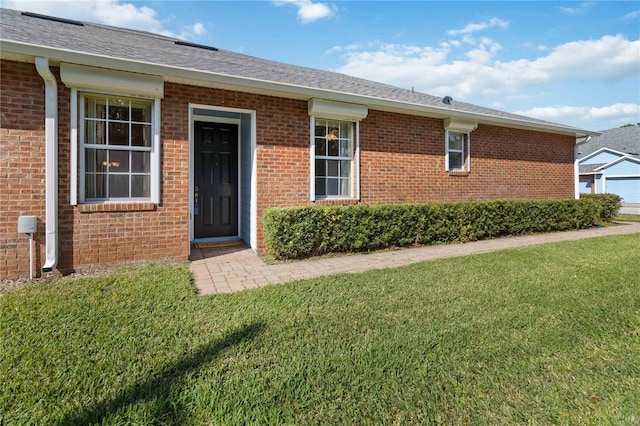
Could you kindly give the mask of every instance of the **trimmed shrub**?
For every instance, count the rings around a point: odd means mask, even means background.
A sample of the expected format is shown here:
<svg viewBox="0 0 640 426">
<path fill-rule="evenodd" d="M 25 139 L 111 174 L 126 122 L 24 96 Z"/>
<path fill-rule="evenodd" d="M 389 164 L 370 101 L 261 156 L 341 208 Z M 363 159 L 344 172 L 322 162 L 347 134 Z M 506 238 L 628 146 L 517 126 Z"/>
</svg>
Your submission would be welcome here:
<svg viewBox="0 0 640 426">
<path fill-rule="evenodd" d="M 305 257 L 330 253 L 362 252 L 386 248 L 445 243 L 465 242 L 502 236 L 587 228 L 596 223 L 600 209 L 599 204 L 591 199 L 576 200 L 495 200 L 491 201 L 388 205 L 313 206 L 267 209 L 263 219 L 267 247 L 270 254 L 279 259 Z"/>
<path fill-rule="evenodd" d="M 593 200 L 598 204 L 600 208 L 599 217 L 603 222 L 609 222 L 613 220 L 617 215 L 621 206 L 621 197 L 617 195 L 613 194 L 581 194 L 580 197 L 582 199 L 588 199 Z"/>
</svg>

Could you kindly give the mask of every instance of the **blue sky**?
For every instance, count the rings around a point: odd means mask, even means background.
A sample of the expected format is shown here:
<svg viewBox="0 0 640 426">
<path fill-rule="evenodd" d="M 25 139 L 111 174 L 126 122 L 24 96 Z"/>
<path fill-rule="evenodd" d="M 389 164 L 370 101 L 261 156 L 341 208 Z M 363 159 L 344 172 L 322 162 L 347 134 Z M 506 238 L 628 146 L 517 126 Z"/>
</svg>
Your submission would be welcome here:
<svg viewBox="0 0 640 426">
<path fill-rule="evenodd" d="M 160 33 L 268 59 L 349 74 L 439 96 L 449 95 L 458 100 L 592 130 L 602 130 L 640 122 L 640 1 L 557 2 L 553 1 L 466 1 L 323 1 L 301 0 L 255 1 L 134 1 L 120 0 L 48 1 L 0 0 L 3 7 Z"/>
</svg>

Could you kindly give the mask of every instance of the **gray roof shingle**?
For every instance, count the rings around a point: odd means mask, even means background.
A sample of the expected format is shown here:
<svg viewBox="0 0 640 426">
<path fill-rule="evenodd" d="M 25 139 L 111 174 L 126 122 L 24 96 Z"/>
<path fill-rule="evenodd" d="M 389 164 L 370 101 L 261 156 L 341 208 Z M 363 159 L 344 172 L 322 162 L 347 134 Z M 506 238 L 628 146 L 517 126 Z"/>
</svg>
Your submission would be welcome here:
<svg viewBox="0 0 640 426">
<path fill-rule="evenodd" d="M 640 159 L 640 125 L 632 125 L 603 131 L 600 136 L 592 136 L 590 140 L 579 147 L 580 152 L 579 159 L 583 158 L 597 151 L 602 148 L 608 148 L 628 155 L 632 157 Z"/>
<path fill-rule="evenodd" d="M 568 126 L 457 101 L 452 102 L 450 106 L 442 103 L 442 98 L 343 74 L 262 59 L 222 49 L 215 51 L 190 46 L 176 45 L 177 39 L 156 34 L 89 23 L 78 25 L 26 15 L 19 11 L 7 9 L 0 9 L 0 40 L 106 57 L 199 71 L 260 81 L 303 87 L 422 106 L 439 108 L 446 114 L 447 110 L 487 116 L 490 121 L 496 117 L 544 126 L 548 125 L 579 134 L 586 131 Z"/>
</svg>

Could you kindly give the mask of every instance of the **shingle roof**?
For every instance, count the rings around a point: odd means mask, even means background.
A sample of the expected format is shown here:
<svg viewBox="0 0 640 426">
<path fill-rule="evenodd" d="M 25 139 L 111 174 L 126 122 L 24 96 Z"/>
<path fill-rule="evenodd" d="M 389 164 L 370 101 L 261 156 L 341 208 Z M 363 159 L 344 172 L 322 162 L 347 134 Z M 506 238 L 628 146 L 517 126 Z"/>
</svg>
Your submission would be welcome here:
<svg viewBox="0 0 640 426">
<path fill-rule="evenodd" d="M 274 83 L 370 98 L 373 105 L 377 100 L 397 102 L 401 104 L 437 108 L 445 114 L 459 112 L 486 116 L 487 121 L 503 119 L 537 127 L 547 127 L 578 134 L 593 133 L 568 126 L 457 101 L 448 106 L 438 97 L 338 73 L 266 60 L 222 49 L 212 50 L 176 44 L 177 39 L 155 34 L 90 23 L 61 22 L 8 9 L 0 9 L 0 40 L 91 55 L 197 71 L 211 74 L 210 79 L 216 75 L 238 77 L 257 81 Z"/>
<path fill-rule="evenodd" d="M 605 165 L 605 163 L 601 163 L 599 164 L 593 164 L 579 165 L 579 173 L 582 174 L 591 173 L 595 172 L 598 168 L 604 165 Z"/>
<path fill-rule="evenodd" d="M 603 131 L 600 136 L 592 136 L 590 140 L 580 146 L 579 150 L 581 153 L 579 159 L 583 158 L 588 155 L 602 148 L 608 148 L 628 155 L 632 157 L 640 159 L 640 126 L 636 125 L 632 126 L 627 126 Z"/>
</svg>

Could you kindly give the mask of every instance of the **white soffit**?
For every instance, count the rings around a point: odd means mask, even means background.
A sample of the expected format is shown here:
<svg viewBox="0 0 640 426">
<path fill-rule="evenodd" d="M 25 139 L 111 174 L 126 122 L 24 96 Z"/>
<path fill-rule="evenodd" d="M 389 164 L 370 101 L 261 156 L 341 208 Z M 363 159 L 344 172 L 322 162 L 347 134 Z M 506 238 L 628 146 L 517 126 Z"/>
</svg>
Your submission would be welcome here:
<svg viewBox="0 0 640 426">
<path fill-rule="evenodd" d="M 162 76 L 148 75 L 86 66 L 61 63 L 60 68 L 61 79 L 67 87 L 72 87 L 81 90 L 86 90 L 95 91 L 133 96 L 142 96 L 156 98 L 163 98 L 164 80 Z"/>
<path fill-rule="evenodd" d="M 444 120 L 444 129 L 455 132 L 468 133 L 477 129 L 478 122 L 474 120 L 465 119 L 454 117 L 449 117 Z"/>
<path fill-rule="evenodd" d="M 368 106 L 332 101 L 314 98 L 308 102 L 308 109 L 309 115 L 330 119 L 349 121 L 359 121 L 365 118 L 368 114 Z"/>
</svg>

